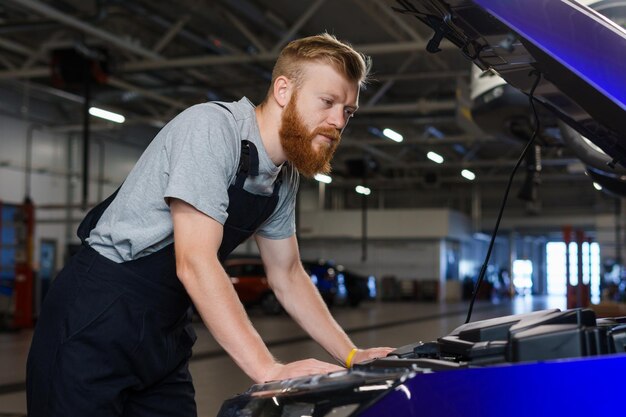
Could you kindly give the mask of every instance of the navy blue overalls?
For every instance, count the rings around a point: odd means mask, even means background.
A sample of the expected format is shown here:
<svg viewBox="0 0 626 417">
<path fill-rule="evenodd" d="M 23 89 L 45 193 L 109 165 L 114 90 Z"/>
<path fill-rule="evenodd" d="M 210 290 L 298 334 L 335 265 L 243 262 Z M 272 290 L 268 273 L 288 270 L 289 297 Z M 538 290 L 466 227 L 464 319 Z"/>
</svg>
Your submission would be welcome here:
<svg viewBox="0 0 626 417">
<path fill-rule="evenodd" d="M 176 275 L 173 244 L 147 256 L 128 262 L 116 263 L 99 254 L 84 241 L 114 197 L 115 193 L 87 214 L 77 232 L 84 244 L 55 280 L 46 298 L 33 338 L 27 366 L 27 403 L 29 416 L 97 417 L 112 416 L 196 416 L 194 391 L 187 365 L 196 336 L 190 323 L 190 299 Z M 245 177 L 258 175 L 258 155 L 254 144 L 244 140 L 236 180 L 228 189 L 229 200 L 228 215 L 218 256 L 222 260 L 243 241 L 250 237 L 274 210 L 277 204 L 282 175 L 276 180 L 272 196 L 260 196 L 243 190 Z"/>
</svg>

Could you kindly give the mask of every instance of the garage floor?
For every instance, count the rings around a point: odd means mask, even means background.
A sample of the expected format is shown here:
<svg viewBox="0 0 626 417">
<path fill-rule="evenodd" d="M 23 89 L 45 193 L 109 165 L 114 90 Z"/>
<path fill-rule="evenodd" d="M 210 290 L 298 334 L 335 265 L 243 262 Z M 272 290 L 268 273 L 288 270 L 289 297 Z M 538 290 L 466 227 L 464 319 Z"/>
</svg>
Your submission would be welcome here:
<svg viewBox="0 0 626 417">
<path fill-rule="evenodd" d="M 464 321 L 468 304 L 449 304 L 398 302 L 389 303 L 372 302 L 363 304 L 356 309 L 344 308 L 333 308 L 333 314 L 358 346 L 399 346 L 421 340 L 429 341 L 449 332 Z M 196 323 L 198 338 L 190 366 L 195 381 L 198 416 L 215 416 L 223 400 L 245 390 L 252 383 L 222 350 L 200 323 Z M 0 417 L 25 416 L 26 412 L 24 384 L 24 372 L 31 331 L 23 331 L 16 333 L 0 333 Z M 288 316 L 268 317 L 257 311 L 250 311 L 251 319 L 274 355 L 284 362 L 311 357 L 330 360 L 328 355 L 305 335 Z M 476 320 L 549 308 L 565 308 L 565 297 L 552 298 L 526 296 L 497 304 L 477 303 L 473 317 Z"/>
</svg>

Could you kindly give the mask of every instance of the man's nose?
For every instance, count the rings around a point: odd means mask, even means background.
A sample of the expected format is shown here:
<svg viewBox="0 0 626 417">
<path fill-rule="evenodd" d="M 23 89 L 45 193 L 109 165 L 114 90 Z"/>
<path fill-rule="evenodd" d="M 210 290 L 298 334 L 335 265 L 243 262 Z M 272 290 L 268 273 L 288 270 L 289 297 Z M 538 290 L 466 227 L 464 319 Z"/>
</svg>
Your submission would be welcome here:
<svg viewBox="0 0 626 417">
<path fill-rule="evenodd" d="M 348 119 L 344 111 L 341 107 L 337 106 L 332 108 L 328 117 L 327 120 L 328 123 L 340 131 L 346 126 Z"/>
</svg>

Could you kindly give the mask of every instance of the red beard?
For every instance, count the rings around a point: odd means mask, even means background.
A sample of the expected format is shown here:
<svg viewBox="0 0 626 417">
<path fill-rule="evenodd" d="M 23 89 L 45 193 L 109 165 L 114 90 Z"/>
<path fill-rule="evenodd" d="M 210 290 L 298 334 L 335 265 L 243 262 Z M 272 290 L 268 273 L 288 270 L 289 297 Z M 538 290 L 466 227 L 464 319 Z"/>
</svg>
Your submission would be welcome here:
<svg viewBox="0 0 626 417">
<path fill-rule="evenodd" d="M 296 107 L 297 98 L 295 92 L 286 107 L 283 114 L 279 131 L 280 141 L 284 152 L 287 158 L 300 173 L 306 177 L 310 178 L 319 173 L 328 174 L 331 170 L 330 162 L 340 141 L 341 135 L 337 129 L 331 127 L 317 128 L 311 132 L 306 127 Z M 318 150 L 314 149 L 312 142 L 317 135 L 323 135 L 333 140 L 328 146 L 321 145 Z"/>
</svg>

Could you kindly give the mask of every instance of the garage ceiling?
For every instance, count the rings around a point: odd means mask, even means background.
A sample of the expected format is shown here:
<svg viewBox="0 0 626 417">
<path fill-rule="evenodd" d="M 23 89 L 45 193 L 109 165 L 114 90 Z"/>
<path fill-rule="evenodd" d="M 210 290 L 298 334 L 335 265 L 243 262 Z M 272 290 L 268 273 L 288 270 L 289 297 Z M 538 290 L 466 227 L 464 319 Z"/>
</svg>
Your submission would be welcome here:
<svg viewBox="0 0 626 417">
<path fill-rule="evenodd" d="M 374 80 L 361 95 L 361 109 L 350 123 L 333 164 L 333 188 L 336 193 L 347 193 L 363 180 L 349 170 L 353 160 L 368 160 L 371 168 L 367 181 L 371 187 L 385 192 L 386 198 L 377 200 L 380 207 L 423 206 L 448 206 L 468 212 L 478 193 L 484 205 L 494 210 L 523 145 L 515 138 L 485 134 L 468 118 L 470 63 L 450 43 L 442 42 L 442 51 L 433 55 L 424 51 L 432 31 L 416 19 L 391 10 L 397 3 L 391 0 L 224 0 L 214 1 L 184 0 L 172 1 L 120 0 L 5 0 L 0 7 L 0 94 L 23 94 L 51 105 L 55 111 L 41 116 L 41 122 L 58 131 L 77 132 L 82 131 L 82 90 L 62 89 L 52 83 L 50 65 L 52 51 L 72 47 L 97 53 L 105 49 L 110 57 L 111 75 L 106 83 L 92 87 L 92 104 L 124 114 L 128 122 L 120 126 L 92 119 L 92 134 L 145 147 L 162 125 L 187 106 L 210 100 L 236 100 L 245 95 L 258 104 L 265 94 L 278 50 L 291 39 L 326 31 L 350 42 L 359 50 L 373 57 Z M 532 211 L 569 209 L 587 212 L 607 211 L 613 205 L 593 189 L 572 154 L 558 144 L 542 148 L 541 202 L 517 204 L 520 208 Z M 378 132 L 389 127 L 404 135 L 402 144 L 385 139 Z M 446 162 L 438 166 L 425 156 L 431 150 L 443 156 Z M 459 175 L 464 167 L 473 171 L 478 177 L 472 184 Z M 576 189 L 556 196 L 551 190 Z M 19 108 L 2 110 L 19 116 Z M 525 174 L 519 173 L 516 187 L 520 186 Z M 304 188 L 317 186 L 313 181 L 304 183 Z"/>
</svg>

